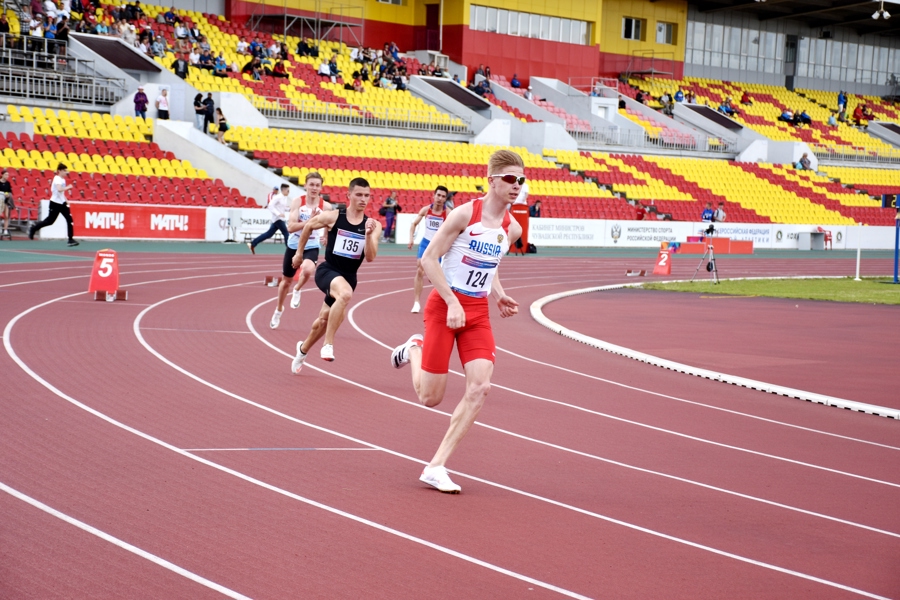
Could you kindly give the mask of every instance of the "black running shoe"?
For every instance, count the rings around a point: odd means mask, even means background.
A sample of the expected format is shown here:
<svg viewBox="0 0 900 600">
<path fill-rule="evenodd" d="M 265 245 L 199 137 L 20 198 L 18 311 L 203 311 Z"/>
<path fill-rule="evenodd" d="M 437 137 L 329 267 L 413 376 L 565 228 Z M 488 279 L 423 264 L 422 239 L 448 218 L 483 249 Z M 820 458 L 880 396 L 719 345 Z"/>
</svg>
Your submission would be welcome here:
<svg viewBox="0 0 900 600">
<path fill-rule="evenodd" d="M 29 228 L 28 234 L 28 238 L 32 240 L 34 239 L 34 237 L 36 229 L 36 225 L 32 224 Z"/>
<path fill-rule="evenodd" d="M 70 239 L 67 244 L 67 245 L 71 247 L 78 246 L 79 244 L 79 242 L 73 239 Z"/>
</svg>

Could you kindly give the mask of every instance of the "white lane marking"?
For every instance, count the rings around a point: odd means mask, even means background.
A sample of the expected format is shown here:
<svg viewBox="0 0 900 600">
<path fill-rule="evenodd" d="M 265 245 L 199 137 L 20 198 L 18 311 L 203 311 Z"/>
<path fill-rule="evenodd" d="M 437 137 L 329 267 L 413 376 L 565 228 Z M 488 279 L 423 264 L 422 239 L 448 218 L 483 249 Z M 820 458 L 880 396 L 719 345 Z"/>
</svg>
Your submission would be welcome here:
<svg viewBox="0 0 900 600">
<path fill-rule="evenodd" d="M 817 403 L 896 419 L 900 419 L 900 409 L 885 407 L 788 387 L 692 366 L 648 354 L 591 337 L 558 324 L 544 315 L 542 310 L 545 305 L 555 301 L 577 295 L 610 290 L 641 287 L 641 283 L 617 284 L 572 290 L 543 297 L 532 303 L 530 310 L 532 318 L 541 325 L 560 335 L 607 352 L 666 369 L 720 382 Z M 834 279 L 840 276 L 800 276 L 798 277 L 759 277 L 731 278 L 730 280 L 782 279 Z M 686 280 L 674 281 L 659 281 L 658 283 L 682 283 Z"/>
<path fill-rule="evenodd" d="M 499 347 L 497 349 L 520 359 L 591 379 L 627 389 L 684 403 L 745 417 L 800 430 L 893 450 L 900 450 L 900 447 L 816 429 L 733 410 L 644 389 L 619 382 L 573 370 L 557 365 L 531 358 L 503 348 Z"/>
<path fill-rule="evenodd" d="M 34 306 L 17 315 L 7 325 L 4 331 L 4 346 L 9 355 L 22 370 L 47 389 L 64 400 L 112 425 L 168 450 L 242 480 L 322 510 L 426 547 L 487 569 L 577 600 L 592 600 L 588 597 L 565 589 L 518 573 L 387 526 L 288 491 L 191 453 L 118 421 L 88 406 L 69 396 L 42 378 L 25 364 L 15 352 L 8 340 L 13 327 L 23 317 L 36 310 L 53 303 L 55 299 Z M 149 351 L 166 363 L 183 372 L 180 368 L 170 362 L 150 348 L 140 336 L 139 322 L 142 316 L 148 312 L 151 308 L 147 308 L 134 320 L 134 330 L 139 340 Z M 157 303 L 162 304 L 170 300 L 192 294 L 183 294 Z M 192 378 L 202 381 L 195 376 L 189 374 Z M 221 286 L 223 288 L 236 286 Z"/>
<path fill-rule="evenodd" d="M 188 449 L 183 449 L 187 452 L 212 452 L 235 451 L 378 451 L 377 448 L 313 448 L 308 448 L 210 448 Z"/>
<path fill-rule="evenodd" d="M 450 471 L 465 478 L 520 495 L 654 536 L 750 564 L 841 589 L 845 589 L 869 597 L 887 600 L 880 596 L 816 577 L 711 547 L 587 510 L 485 479 L 455 471 Z M 290 421 L 352 441 L 419 464 L 427 464 L 427 462 L 353 437 L 327 428 L 309 423 L 243 397 L 205 380 L 170 361 L 145 342 L 140 334 L 139 315 L 134 324 L 135 335 L 149 352 L 174 369 L 192 379 L 222 394 Z M 308 364 L 308 368 L 382 396 L 419 407 L 446 416 L 451 415 L 400 398 L 333 374 Z M 252 317 L 256 310 L 272 300 L 267 300 L 256 305 L 247 313 L 246 320 L 248 326 L 258 339 L 277 352 L 291 358 L 293 356 L 281 350 L 260 336 L 252 324 Z M 594 458 L 589 455 L 515 434 L 510 434 L 525 440 L 537 442 L 555 448 Z M 162 300 L 158 305 L 186 296 L 226 288 L 226 286 L 188 293 Z M 830 517 L 823 517 L 840 523 L 841 520 Z M 896 537 L 900 537 L 890 532 L 883 532 Z M 804 513 L 816 515 L 807 511 L 797 510 Z M 144 313 L 153 309 L 148 307 Z M 864 525 L 863 529 L 872 529 Z M 773 505 L 777 503 L 765 502 Z"/>
<path fill-rule="evenodd" d="M 216 333 L 239 334 L 248 334 L 251 332 L 245 331 L 215 330 L 193 329 L 172 328 L 152 327 L 144 327 L 143 330 L 148 331 L 172 331 L 190 333 Z M 141 305 L 144 306 L 152 306 L 152 304 Z"/>
<path fill-rule="evenodd" d="M 122 540 L 77 519 L 59 511 L 1 482 L 0 483 L 0 490 L 50 515 L 114 545 L 162 567 L 179 575 L 233 599 L 240 600 L 250 600 L 250 597 L 246 596 L 203 577 L 158 556 Z"/>
<path fill-rule="evenodd" d="M 727 449 L 823 471 L 893 487 L 900 488 L 900 483 L 891 482 L 793 459 L 711 440 L 644 423 L 589 409 L 576 405 L 528 393 L 498 384 L 492 383 L 492 387 L 537 400 L 573 409 L 582 412 L 598 416 L 686 439 Z M 369 301 L 384 296 L 407 291 L 412 288 L 408 288 L 376 295 L 362 300 L 351 308 L 348 312 L 347 319 L 356 330 L 365 337 L 385 348 L 391 349 L 391 347 L 365 332 L 356 324 L 354 316 L 355 310 Z M 463 373 L 450 369 L 449 372 L 458 376 L 465 377 Z M 492 427 L 479 423 L 475 423 L 487 427 Z"/>
</svg>

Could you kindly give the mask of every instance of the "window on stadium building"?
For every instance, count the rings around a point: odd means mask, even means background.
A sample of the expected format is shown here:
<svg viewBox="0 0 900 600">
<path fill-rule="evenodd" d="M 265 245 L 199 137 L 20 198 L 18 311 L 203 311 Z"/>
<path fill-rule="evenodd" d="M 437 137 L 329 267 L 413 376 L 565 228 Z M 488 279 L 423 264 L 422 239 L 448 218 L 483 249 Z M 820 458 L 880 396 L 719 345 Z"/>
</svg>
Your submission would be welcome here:
<svg viewBox="0 0 900 600">
<path fill-rule="evenodd" d="M 643 39 L 644 23 L 642 19 L 631 18 L 629 17 L 624 17 L 623 22 L 622 35 L 624 39 L 635 40 L 639 41 Z"/>
<path fill-rule="evenodd" d="M 590 23 L 583 21 L 474 5 L 470 6 L 470 29 L 480 31 L 559 42 L 583 45 L 590 45 Z"/>
<path fill-rule="evenodd" d="M 658 22 L 656 32 L 656 43 L 663 44 L 675 45 L 677 42 L 675 33 L 676 29 L 676 24 L 663 22 Z"/>
</svg>

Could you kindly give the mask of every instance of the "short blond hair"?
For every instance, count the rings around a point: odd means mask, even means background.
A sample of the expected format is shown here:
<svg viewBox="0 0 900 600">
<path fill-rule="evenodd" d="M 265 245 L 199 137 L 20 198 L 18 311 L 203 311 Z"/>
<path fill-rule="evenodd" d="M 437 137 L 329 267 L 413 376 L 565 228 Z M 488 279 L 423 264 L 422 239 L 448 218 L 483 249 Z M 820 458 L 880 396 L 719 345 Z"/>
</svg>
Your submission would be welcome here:
<svg viewBox="0 0 900 600">
<path fill-rule="evenodd" d="M 524 171 L 524 162 L 520 155 L 510 150 L 498 150 L 491 155 L 488 164 L 488 175 L 493 175 L 508 167 L 521 167 Z"/>
</svg>

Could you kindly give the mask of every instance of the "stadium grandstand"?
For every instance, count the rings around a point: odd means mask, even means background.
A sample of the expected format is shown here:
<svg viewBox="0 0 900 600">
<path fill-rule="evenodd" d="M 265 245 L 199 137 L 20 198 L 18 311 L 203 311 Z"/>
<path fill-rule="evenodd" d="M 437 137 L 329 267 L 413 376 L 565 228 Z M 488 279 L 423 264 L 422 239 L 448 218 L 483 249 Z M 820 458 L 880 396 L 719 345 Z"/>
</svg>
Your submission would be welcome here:
<svg viewBox="0 0 900 600">
<path fill-rule="evenodd" d="M 52 7 L 47 3 L 7 3 L 3 27 L 0 95 L 6 107 L 0 126 L 3 168 L 9 172 L 14 203 L 13 222 L 21 234 L 38 218 L 54 168 L 66 163 L 76 186 L 71 202 L 204 207 L 211 209 L 263 210 L 268 192 L 282 182 L 301 187 L 307 172 L 323 172 L 326 196 L 339 202 L 348 179 L 361 174 L 374 185 L 370 214 L 378 219 L 382 201 L 393 191 L 407 207 L 427 203 L 436 185 L 448 185 L 458 205 L 484 193 L 485 158 L 498 146 L 515 148 L 526 159 L 530 205 L 540 199 L 543 218 L 698 223 L 706 203 L 725 204 L 728 224 L 810 227 L 892 226 L 900 180 L 900 50 L 887 3 L 749 2 L 687 1 L 560 3 L 540 7 L 510 1 L 481 3 L 355 0 L 337 2 L 209 0 L 168 5 L 77 0 Z M 103 230 L 84 231 L 80 235 L 103 237 Z"/>
</svg>

